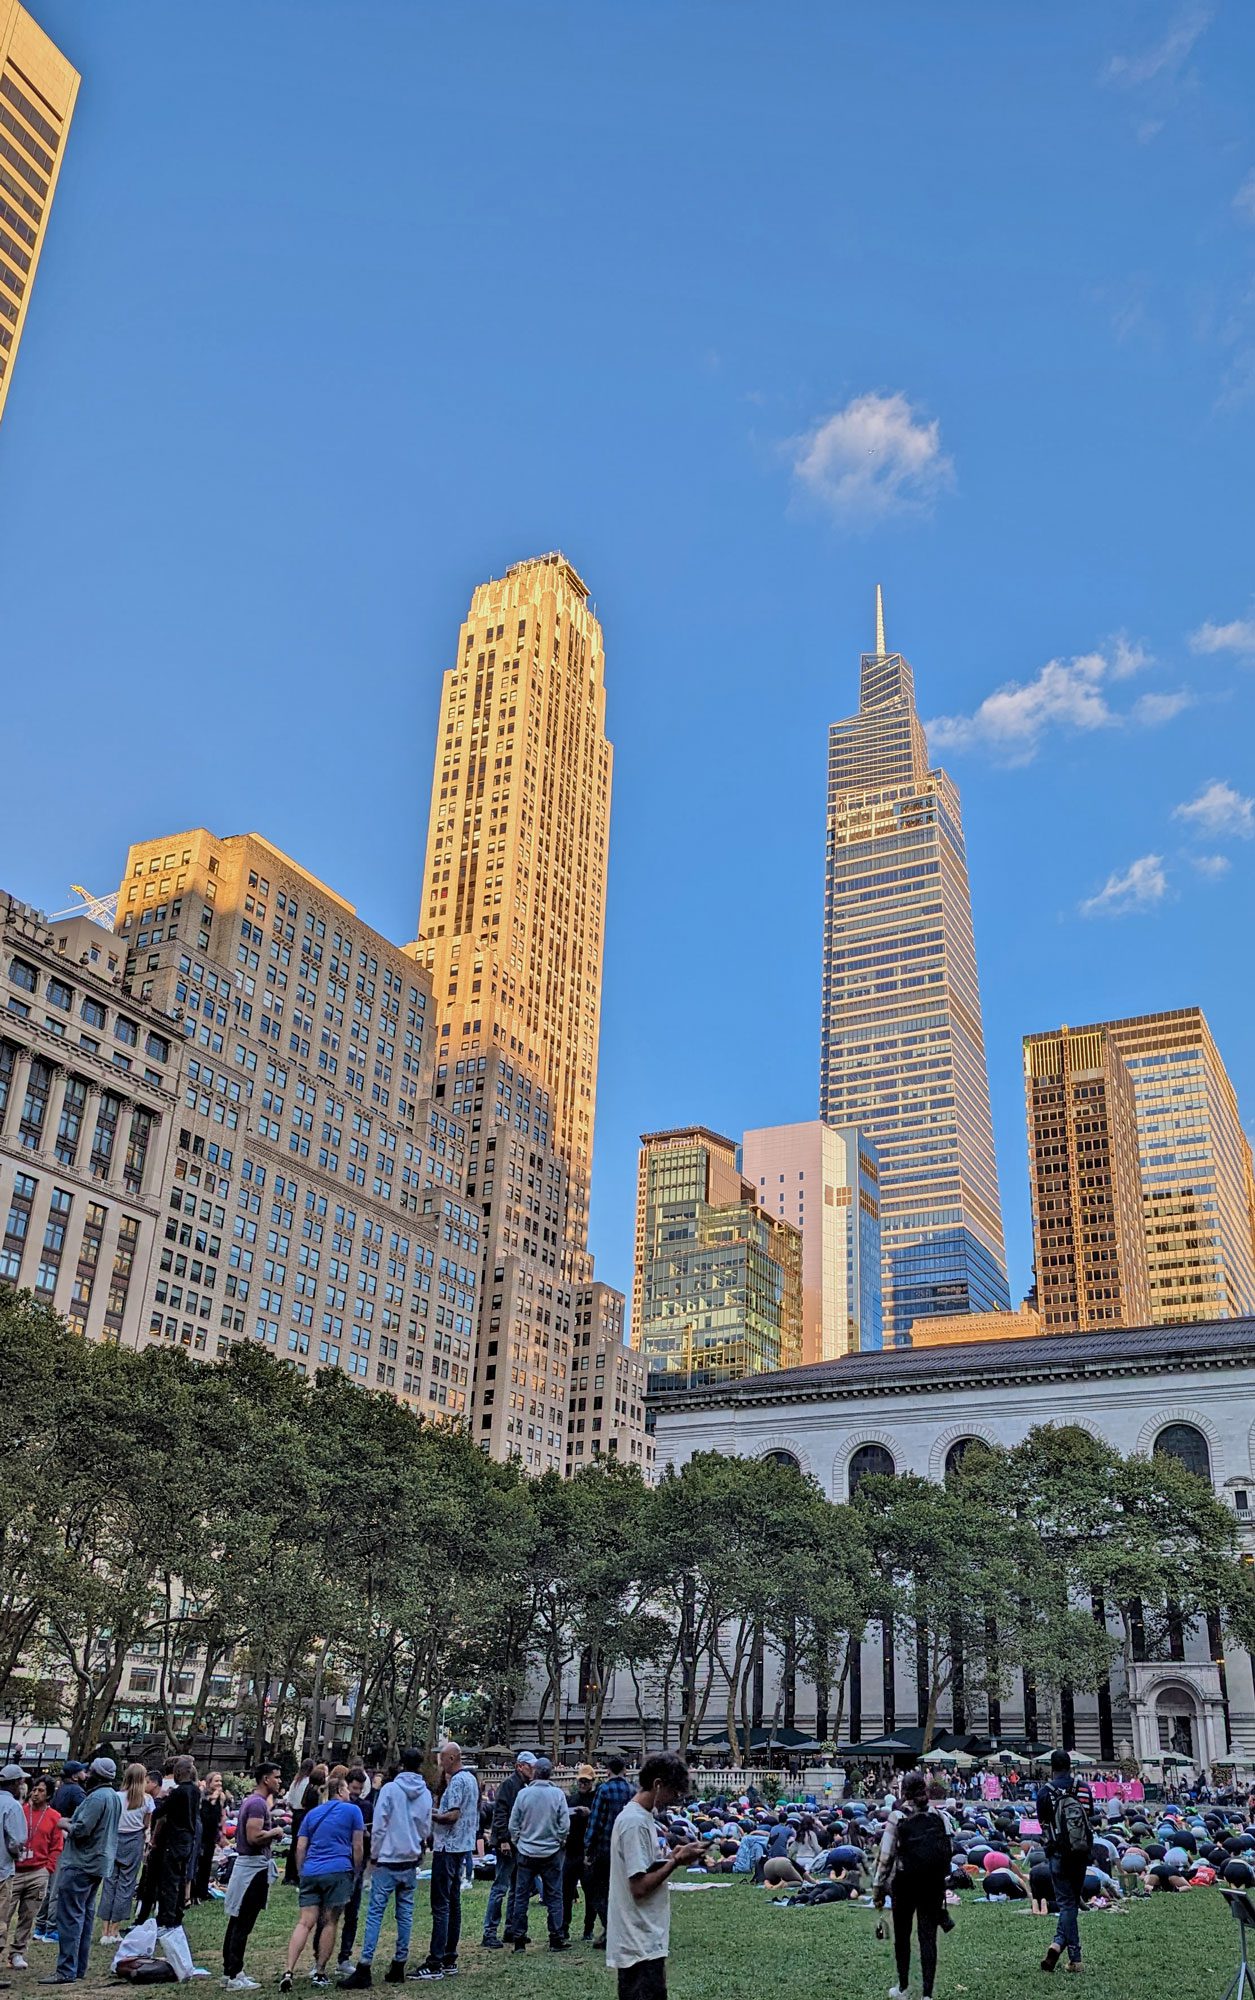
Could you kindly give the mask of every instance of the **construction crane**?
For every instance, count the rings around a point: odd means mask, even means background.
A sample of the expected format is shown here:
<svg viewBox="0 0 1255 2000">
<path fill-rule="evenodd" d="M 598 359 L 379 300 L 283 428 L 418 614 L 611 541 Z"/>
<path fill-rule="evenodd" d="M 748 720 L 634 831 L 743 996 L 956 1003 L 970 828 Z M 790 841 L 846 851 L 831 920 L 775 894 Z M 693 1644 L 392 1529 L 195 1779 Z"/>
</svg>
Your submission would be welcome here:
<svg viewBox="0 0 1255 2000">
<path fill-rule="evenodd" d="M 80 884 L 70 884 L 71 891 L 82 900 L 78 904 L 55 914 L 48 920 L 54 922 L 78 916 L 88 916 L 106 929 L 114 930 L 118 899 L 118 891 L 105 896 L 97 896 Z"/>
</svg>

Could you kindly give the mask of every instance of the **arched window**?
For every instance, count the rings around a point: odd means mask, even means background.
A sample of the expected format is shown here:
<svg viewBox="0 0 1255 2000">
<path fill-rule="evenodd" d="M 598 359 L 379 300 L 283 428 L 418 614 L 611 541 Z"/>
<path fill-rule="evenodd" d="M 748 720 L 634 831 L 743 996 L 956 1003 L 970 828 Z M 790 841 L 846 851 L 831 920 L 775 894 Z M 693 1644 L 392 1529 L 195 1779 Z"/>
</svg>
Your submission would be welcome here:
<svg viewBox="0 0 1255 2000">
<path fill-rule="evenodd" d="M 981 1441 L 971 1437 L 964 1437 L 954 1441 L 947 1452 L 944 1467 L 944 1477 L 947 1483 L 960 1469 L 969 1448 Z"/>
<path fill-rule="evenodd" d="M 781 1448 L 776 1448 L 768 1451 L 762 1455 L 763 1462 L 779 1465 L 800 1472 L 802 1467 L 799 1458 L 791 1451 Z"/>
<path fill-rule="evenodd" d="M 1209 1450 L 1205 1436 L 1196 1426 L 1185 1423 L 1171 1423 L 1157 1435 L 1153 1451 L 1170 1457 L 1210 1485 L 1212 1476 Z"/>
<path fill-rule="evenodd" d="M 896 1469 L 892 1456 L 886 1448 L 878 1444 L 867 1444 L 858 1448 L 851 1457 L 848 1469 L 848 1488 L 850 1499 L 854 1497 L 862 1480 L 874 1476 L 894 1477 Z"/>
</svg>

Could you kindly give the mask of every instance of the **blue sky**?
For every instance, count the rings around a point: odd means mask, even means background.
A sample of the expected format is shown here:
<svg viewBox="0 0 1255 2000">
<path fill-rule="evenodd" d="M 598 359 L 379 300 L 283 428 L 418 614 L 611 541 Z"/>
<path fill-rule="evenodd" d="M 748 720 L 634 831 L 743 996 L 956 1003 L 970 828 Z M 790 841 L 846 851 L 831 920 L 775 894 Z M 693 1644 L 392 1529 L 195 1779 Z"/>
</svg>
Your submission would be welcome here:
<svg viewBox="0 0 1255 2000">
<path fill-rule="evenodd" d="M 853 706 L 876 580 L 964 801 L 1013 1297 L 1028 1284 L 1030 1248 L 1019 1038 L 1027 1029 L 1198 1002 L 1209 1015 L 1250 1120 L 1255 1114 L 1250 1018 L 1255 579 L 1250 481 L 1255 421 L 1255 16 L 1249 6 L 936 4 L 929 0 L 425 5 L 415 0 L 38 0 L 34 10 L 86 79 L 0 442 L 0 647 L 7 686 L 2 880 L 48 909 L 66 905 L 70 880 L 116 887 L 127 841 L 195 825 L 266 832 L 401 942 L 414 934 L 438 690 L 473 583 L 520 557 L 560 545 L 590 582 L 604 624 L 616 771 L 593 1234 L 601 1275 L 629 1280 L 636 1135 L 693 1119 L 730 1131 L 812 1115 L 816 1106 L 826 725 Z"/>
</svg>

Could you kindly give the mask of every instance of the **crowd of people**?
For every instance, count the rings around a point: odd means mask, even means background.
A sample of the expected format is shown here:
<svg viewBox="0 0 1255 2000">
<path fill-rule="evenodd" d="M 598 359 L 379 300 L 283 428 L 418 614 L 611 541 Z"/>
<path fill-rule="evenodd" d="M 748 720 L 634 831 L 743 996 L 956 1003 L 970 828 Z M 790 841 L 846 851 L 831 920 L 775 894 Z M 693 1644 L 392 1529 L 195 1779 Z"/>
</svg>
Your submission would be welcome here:
<svg viewBox="0 0 1255 2000">
<path fill-rule="evenodd" d="M 573 1785 L 559 1785 L 547 1758 L 522 1750 L 504 1781 L 484 1795 L 455 1742 L 444 1744 L 429 1786 L 420 1750 L 407 1749 L 388 1772 L 306 1761 L 286 1788 L 277 1762 L 257 1765 L 248 1794 L 233 1807 L 219 1772 L 202 1777 L 186 1754 L 155 1770 L 103 1756 L 32 1777 L 15 1763 L 0 1769 L 0 1948 L 14 1971 L 27 1969 L 29 1943 L 56 1943 L 56 1964 L 41 1983 L 68 1983 L 87 1976 L 98 1916 L 100 1944 L 125 1958 L 131 1926 L 153 1919 L 155 1939 L 179 1933 L 189 1903 L 224 1902 L 223 1981 L 233 1992 L 258 1987 L 245 1965 L 251 1936 L 278 1875 L 276 1848 L 287 1839 L 286 1878 L 297 1890 L 297 1914 L 278 1983 L 286 1994 L 306 1963 L 314 1987 L 370 1988 L 379 1957 L 388 1983 L 438 1980 L 458 1973 L 463 1883 L 480 1875 L 490 1880 L 480 1943 L 485 1950 L 527 1951 L 533 1902 L 539 1905 L 548 1950 L 568 1951 L 577 1902 L 582 1908 L 582 1939 L 617 1973 L 621 2000 L 661 2000 L 665 1992 L 671 1874 L 738 1878 L 795 1907 L 861 1901 L 890 1915 L 897 1977 L 891 2000 L 907 1994 L 913 1945 L 918 1949 L 924 2000 L 935 1993 L 938 1935 L 954 1927 L 954 1909 L 969 1898 L 1025 1904 L 1057 1924 L 1040 1969 L 1082 1963 L 1080 1913 L 1112 1909 L 1132 1897 L 1219 1885 L 1255 1890 L 1255 1793 L 1240 1807 L 1205 1800 L 1148 1807 L 1114 1798 L 1098 1802 L 1063 1750 L 1054 1753 L 1048 1781 L 999 1798 L 951 1797 L 946 1778 L 914 1770 L 883 1791 L 868 1779 L 834 1802 L 772 1807 L 753 1794 L 691 1802 L 692 1774 L 676 1755 L 646 1757 L 634 1784 L 620 1755 L 578 1769 Z M 430 1927 L 425 1954 L 410 1965 L 420 1871 L 429 1856 Z"/>
</svg>

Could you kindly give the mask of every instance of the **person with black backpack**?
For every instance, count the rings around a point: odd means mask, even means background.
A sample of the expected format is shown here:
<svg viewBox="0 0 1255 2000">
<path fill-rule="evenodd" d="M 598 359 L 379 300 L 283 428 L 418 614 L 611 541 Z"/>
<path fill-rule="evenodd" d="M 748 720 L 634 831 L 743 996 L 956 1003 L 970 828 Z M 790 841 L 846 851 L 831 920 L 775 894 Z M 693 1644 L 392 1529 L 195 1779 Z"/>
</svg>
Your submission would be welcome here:
<svg viewBox="0 0 1255 2000">
<path fill-rule="evenodd" d="M 901 1785 L 902 1806 L 890 1814 L 881 1843 L 872 1892 L 873 1905 L 882 1910 L 887 1892 L 891 1898 L 897 1981 L 889 2000 L 903 2000 L 909 1989 L 912 1923 L 917 1927 L 924 2000 L 932 2000 L 937 1964 L 937 1933 L 944 1911 L 945 1886 L 951 1863 L 951 1842 L 940 1814 L 930 1810 L 927 1780 L 921 1772 L 908 1773 Z"/>
<path fill-rule="evenodd" d="M 1043 1971 L 1051 1974 L 1066 1950 L 1070 1971 L 1080 1968 L 1082 1956 L 1079 1927 L 1079 1906 L 1086 1872 L 1093 1852 L 1091 1817 L 1094 1804 L 1088 1785 L 1077 1786 L 1072 1777 L 1070 1754 L 1062 1748 L 1051 1753 L 1051 1779 L 1037 1794 L 1037 1811 L 1058 1912 L 1056 1936 L 1040 1963 Z"/>
</svg>

